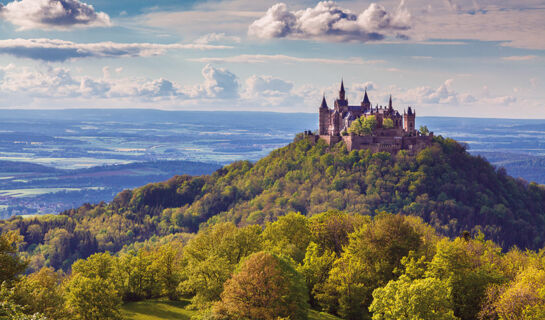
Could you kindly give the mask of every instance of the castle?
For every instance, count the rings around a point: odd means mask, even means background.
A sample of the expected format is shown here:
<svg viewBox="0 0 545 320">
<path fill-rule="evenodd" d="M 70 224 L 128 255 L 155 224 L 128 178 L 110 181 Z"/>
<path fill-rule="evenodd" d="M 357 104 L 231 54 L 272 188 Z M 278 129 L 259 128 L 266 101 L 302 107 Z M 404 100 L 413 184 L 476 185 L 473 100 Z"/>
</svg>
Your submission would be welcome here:
<svg viewBox="0 0 545 320">
<path fill-rule="evenodd" d="M 410 106 L 402 115 L 393 108 L 391 96 L 387 107 L 379 106 L 372 107 L 366 89 L 361 104 L 354 106 L 349 105 L 347 100 L 343 81 L 341 81 L 339 96 L 334 102 L 334 109 L 329 109 L 324 95 L 319 110 L 319 138 L 323 139 L 331 146 L 343 140 L 349 150 L 369 149 L 374 152 L 386 151 L 392 153 L 396 153 L 400 150 L 419 151 L 432 144 L 433 133 L 421 134 L 415 127 L 416 112 Z M 369 117 L 375 117 L 376 125 L 370 134 L 364 135 L 356 134 L 349 129 L 354 121 L 358 119 L 364 120 Z"/>
</svg>

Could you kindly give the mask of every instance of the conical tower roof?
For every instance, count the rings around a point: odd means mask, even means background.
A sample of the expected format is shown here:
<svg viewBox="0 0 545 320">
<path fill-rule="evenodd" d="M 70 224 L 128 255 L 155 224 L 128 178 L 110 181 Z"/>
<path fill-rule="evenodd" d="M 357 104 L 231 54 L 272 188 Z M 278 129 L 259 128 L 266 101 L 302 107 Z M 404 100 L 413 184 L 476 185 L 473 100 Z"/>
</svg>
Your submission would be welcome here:
<svg viewBox="0 0 545 320">
<path fill-rule="evenodd" d="M 365 88 L 365 95 L 364 93 L 363 103 L 367 103 L 370 104 L 370 102 L 367 94 L 367 90 Z"/>
<path fill-rule="evenodd" d="M 328 108 L 327 101 L 326 103 L 325 95 L 323 95 L 323 97 L 322 102 L 320 108 Z"/>
</svg>

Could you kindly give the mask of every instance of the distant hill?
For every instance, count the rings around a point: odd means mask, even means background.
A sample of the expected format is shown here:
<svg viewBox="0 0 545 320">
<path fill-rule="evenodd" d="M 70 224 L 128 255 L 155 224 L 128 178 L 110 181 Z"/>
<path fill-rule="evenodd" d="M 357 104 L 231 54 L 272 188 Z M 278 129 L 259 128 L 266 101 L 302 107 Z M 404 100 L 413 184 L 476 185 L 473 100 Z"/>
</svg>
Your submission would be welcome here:
<svg viewBox="0 0 545 320">
<path fill-rule="evenodd" d="M 337 209 L 360 214 L 374 214 L 381 211 L 419 216 L 446 236 L 458 236 L 465 230 L 475 233 L 479 231 L 505 248 L 516 246 L 533 249 L 543 247 L 545 240 L 545 187 L 508 176 L 504 169 L 497 169 L 482 157 L 470 155 L 463 146 L 451 139 L 436 137 L 433 146 L 415 155 L 402 151 L 396 155 L 366 151 L 347 151 L 341 143 L 330 149 L 323 142 L 313 143 L 299 135 L 293 143 L 274 151 L 254 164 L 248 161 L 236 162 L 205 176 L 175 176 L 167 181 L 120 192 L 110 204 L 85 205 L 80 208 L 66 211 L 59 215 L 29 219 L 12 219 L 0 223 L 1 230 L 18 229 L 25 238 L 24 249 L 28 250 L 30 255 L 42 257 L 55 267 L 68 267 L 74 260 L 98 251 L 116 251 L 126 244 L 168 234 L 197 231 L 201 224 L 212 224 L 224 221 L 232 221 L 240 225 L 263 224 L 291 211 L 312 215 L 332 209 Z"/>
</svg>

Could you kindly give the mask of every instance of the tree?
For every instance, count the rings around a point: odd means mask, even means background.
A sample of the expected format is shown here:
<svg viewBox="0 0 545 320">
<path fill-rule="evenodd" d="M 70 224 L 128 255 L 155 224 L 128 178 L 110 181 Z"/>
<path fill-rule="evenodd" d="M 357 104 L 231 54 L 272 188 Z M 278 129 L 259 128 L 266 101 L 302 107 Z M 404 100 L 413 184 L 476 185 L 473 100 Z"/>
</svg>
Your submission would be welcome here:
<svg viewBox="0 0 545 320">
<path fill-rule="evenodd" d="M 287 318 L 295 320 L 303 320 L 307 319 L 308 306 L 307 302 L 308 298 L 303 278 L 293 267 L 289 262 L 271 253 L 265 252 L 259 252 L 250 256 L 242 262 L 238 271 L 225 284 L 224 290 L 221 296 L 221 301 L 215 304 L 214 313 L 233 319 L 266 320 L 274 320 L 280 318 Z"/>
<path fill-rule="evenodd" d="M 397 280 L 391 280 L 385 287 L 374 289 L 373 296 L 373 301 L 369 309 L 373 313 L 372 320 L 410 320 L 414 319 L 425 320 L 452 320 L 459 319 L 454 314 L 450 297 L 450 289 L 445 283 L 438 279 L 434 278 L 417 279 L 411 280 L 407 275 L 403 275 Z"/>
<path fill-rule="evenodd" d="M 68 308 L 77 319 L 86 320 L 115 320 L 122 319 L 119 309 L 121 304 L 121 297 L 111 282 L 99 277 L 88 278 L 80 274 L 75 274 L 70 280 L 66 288 L 66 299 Z"/>
<path fill-rule="evenodd" d="M 370 222 L 368 216 L 352 215 L 336 210 L 329 210 L 329 211 L 312 216 L 309 220 L 312 233 L 316 243 L 318 244 L 321 251 L 328 250 L 335 252 L 339 256 L 340 256 L 343 246 L 347 245 L 349 239 L 348 235 L 365 223 Z"/>
<path fill-rule="evenodd" d="M 396 277 L 394 270 L 400 270 L 402 266 L 401 261 L 411 251 L 419 251 L 422 242 L 420 234 L 400 215 L 380 214 L 371 223 L 365 224 L 359 229 L 350 235 L 349 243 L 342 255 L 335 263 L 327 281 L 319 288 L 316 296 L 319 302 L 330 311 L 337 311 L 339 315 L 347 319 L 363 319 L 368 316 L 368 308 L 372 301 L 372 293 L 374 289 L 385 285 Z"/>
<path fill-rule="evenodd" d="M 293 259 L 297 263 L 301 263 L 305 256 L 306 249 L 312 238 L 312 234 L 309 228 L 309 222 L 307 218 L 299 213 L 293 213 L 293 212 L 281 217 L 276 221 L 267 225 L 267 226 L 263 232 L 263 238 L 265 242 L 265 248 L 278 255 L 286 255 Z"/>
<path fill-rule="evenodd" d="M 21 274 L 26 268 L 27 262 L 21 259 L 21 258 L 18 254 L 18 245 L 20 241 L 20 235 L 15 231 L 10 231 L 0 235 L 0 284 L 5 281 L 11 282 L 17 279 L 17 276 Z"/>
<path fill-rule="evenodd" d="M 37 272 L 24 277 L 15 285 L 11 299 L 12 299 L 19 305 L 24 306 L 25 314 L 42 314 L 50 319 L 60 319 L 67 315 L 65 308 L 64 293 L 60 285 L 61 279 L 61 275 L 50 268 L 45 267 Z"/>
<path fill-rule="evenodd" d="M 323 250 L 315 243 L 311 242 L 307 248 L 305 258 L 302 265 L 297 268 L 300 273 L 304 276 L 309 293 L 311 305 L 315 306 L 316 302 L 313 296 L 317 293 L 315 288 L 326 281 L 337 257 L 337 255 L 329 249 Z"/>
<path fill-rule="evenodd" d="M 428 128 L 426 127 L 428 126 L 423 125 L 421 126 L 420 126 L 419 130 L 420 134 L 424 135 L 425 136 L 429 135 L 430 132 Z"/>
<path fill-rule="evenodd" d="M 388 118 L 385 118 L 383 121 L 383 125 L 382 123 L 383 128 L 390 129 L 388 128 L 392 128 L 394 127 L 394 123 L 392 119 Z"/>
<path fill-rule="evenodd" d="M 375 129 L 376 129 L 377 125 L 378 124 L 375 116 L 373 115 L 369 116 L 366 116 L 364 121 L 363 122 L 362 126 L 363 132 L 364 134 L 368 135 L 372 134 Z"/>
<path fill-rule="evenodd" d="M 371 135 L 377 126 L 377 121 L 375 116 L 373 115 L 369 115 L 371 116 L 363 116 L 353 121 L 348 131 L 357 135 Z"/>
<path fill-rule="evenodd" d="M 461 319 L 467 320 L 476 318 L 485 299 L 487 286 L 502 283 L 505 279 L 499 267 L 501 249 L 489 241 L 485 243 L 484 239 L 474 239 L 466 240 L 462 238 L 457 238 L 453 241 L 443 239 L 437 243 L 437 251 L 430 263 L 425 276 L 441 279 L 450 287 L 452 297 L 454 314 Z"/>
<path fill-rule="evenodd" d="M 183 253 L 186 280 L 180 284 L 180 290 L 184 293 L 195 294 L 191 303 L 200 308 L 205 308 L 220 299 L 220 295 L 223 290 L 223 284 L 231 275 L 238 263 L 245 257 L 262 249 L 261 227 L 257 225 L 238 228 L 233 223 L 221 223 L 199 232 L 184 248 Z"/>
<path fill-rule="evenodd" d="M 179 283 L 181 279 L 181 243 L 175 244 L 168 243 L 155 249 L 154 258 L 151 268 L 157 272 L 157 278 L 161 286 L 162 294 L 164 294 L 171 300 L 175 300 L 178 298 L 177 289 Z"/>
</svg>

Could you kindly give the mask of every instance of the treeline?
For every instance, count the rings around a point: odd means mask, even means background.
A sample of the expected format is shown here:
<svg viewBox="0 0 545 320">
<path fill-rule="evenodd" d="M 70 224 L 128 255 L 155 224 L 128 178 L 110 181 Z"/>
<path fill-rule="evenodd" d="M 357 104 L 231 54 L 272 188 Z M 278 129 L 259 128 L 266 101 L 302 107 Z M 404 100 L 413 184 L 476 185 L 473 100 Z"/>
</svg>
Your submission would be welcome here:
<svg viewBox="0 0 545 320">
<path fill-rule="evenodd" d="M 320 140 L 316 143 L 299 135 L 292 144 L 274 151 L 268 156 L 253 164 L 247 161 L 236 162 L 209 175 L 197 176 L 176 176 L 164 182 L 149 184 L 133 190 L 126 190 L 118 194 L 111 203 L 87 204 L 54 216 L 25 219 L 18 217 L 0 222 L 0 231 L 17 230 L 24 238 L 20 248 L 30 259 L 30 270 L 38 270 L 44 266 L 67 270 L 73 262 L 96 252 L 116 252 L 127 244 L 144 241 L 152 237 L 184 232 L 194 233 L 203 225 L 232 222 L 239 226 L 268 223 L 275 220 L 286 212 L 294 211 L 309 216 L 330 210 L 341 210 L 355 214 L 374 215 L 378 210 L 417 216 L 434 227 L 442 235 L 455 237 L 466 229 L 473 235 L 481 232 L 507 250 L 515 245 L 520 248 L 539 249 L 545 245 L 545 187 L 508 176 L 503 169 L 496 169 L 483 158 L 469 155 L 463 147 L 453 140 L 436 137 L 432 146 L 414 155 L 402 151 L 395 155 L 383 152 L 374 154 L 367 150 L 348 152 L 342 143 L 330 148 Z"/>
<path fill-rule="evenodd" d="M 364 319 L 382 320 L 391 319 L 543 319 L 545 315 L 545 251 L 522 251 L 516 248 L 505 252 L 481 233 L 472 238 L 468 231 L 453 239 L 442 237 L 419 217 L 379 213 L 373 217 L 334 211 L 328 211 L 309 218 L 297 213 L 290 213 L 263 227 L 256 225 L 238 227 L 231 223 L 221 223 L 204 228 L 190 239 L 170 237 L 127 247 L 117 254 L 98 253 L 74 262 L 70 274 L 45 267 L 34 273 L 22 275 L 27 263 L 16 254 L 19 237 L 14 231 L 0 235 L 0 259 L 3 267 L 0 273 L 0 319 L 120 319 L 119 306 L 124 302 L 161 297 L 172 299 L 191 298 L 191 306 L 198 311 L 196 319 L 307 319 L 309 308 L 325 311 L 349 320 Z"/>
</svg>

